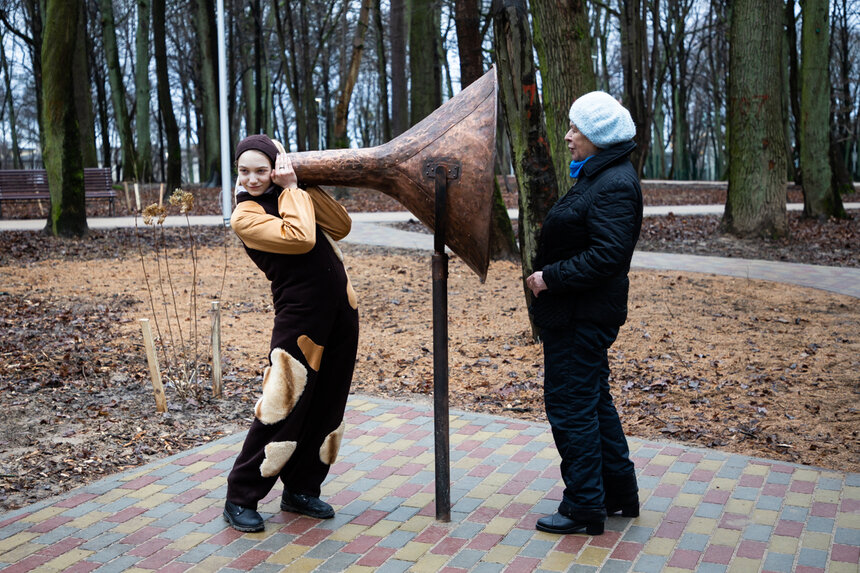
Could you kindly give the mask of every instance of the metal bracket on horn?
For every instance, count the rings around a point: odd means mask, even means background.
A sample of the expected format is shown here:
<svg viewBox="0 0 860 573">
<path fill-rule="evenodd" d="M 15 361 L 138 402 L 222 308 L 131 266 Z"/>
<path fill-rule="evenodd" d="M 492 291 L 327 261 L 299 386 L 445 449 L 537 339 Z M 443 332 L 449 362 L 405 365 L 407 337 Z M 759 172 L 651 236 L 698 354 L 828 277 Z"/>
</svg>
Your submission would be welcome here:
<svg viewBox="0 0 860 573">
<path fill-rule="evenodd" d="M 425 177 L 432 179 L 435 179 L 436 168 L 443 165 L 447 171 L 447 179 L 459 179 L 460 175 L 461 163 L 457 160 L 441 158 L 434 158 L 424 162 L 422 171 Z"/>
</svg>

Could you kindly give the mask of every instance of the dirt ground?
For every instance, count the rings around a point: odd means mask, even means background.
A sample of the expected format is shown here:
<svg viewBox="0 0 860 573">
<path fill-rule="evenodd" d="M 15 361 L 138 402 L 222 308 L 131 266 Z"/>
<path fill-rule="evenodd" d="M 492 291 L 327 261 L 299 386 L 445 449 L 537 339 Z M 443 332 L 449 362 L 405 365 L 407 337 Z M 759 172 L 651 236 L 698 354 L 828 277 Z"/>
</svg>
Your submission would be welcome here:
<svg viewBox="0 0 860 573">
<path fill-rule="evenodd" d="M 0 392 L 8 413 L 0 419 L 0 510 L 8 510 L 248 427 L 259 391 L 272 320 L 269 286 L 231 234 L 219 229 L 146 229 L 93 232 L 83 240 L 54 241 L 35 233 L 0 233 Z M 693 273 L 634 271 L 631 275 L 630 317 L 610 352 L 613 391 L 628 435 L 648 439 L 671 439 L 698 446 L 849 471 L 860 471 L 860 415 L 856 403 L 860 390 L 860 307 L 856 299 L 807 288 Z M 531 339 L 517 263 L 492 262 L 485 284 L 454 256 L 449 277 L 449 359 L 451 407 L 544 421 L 542 394 L 543 363 L 540 345 Z M 362 329 L 353 391 L 400 400 L 429 399 L 433 394 L 430 260 L 427 253 L 344 245 L 345 260 L 359 299 Z M 770 246 L 722 238 L 702 220 L 677 217 L 645 222 L 642 244 L 655 250 L 716 253 L 728 243 L 739 253 L 810 263 L 829 250 L 831 264 L 858 266 L 858 221 L 810 223 L 795 218 L 795 238 Z M 156 413 L 139 321 L 150 317 L 155 333 L 168 344 L 158 358 L 167 383 L 168 413 Z M 210 307 L 220 300 L 224 396 L 213 399 L 210 387 Z M 389 210 L 386 197 L 352 196 L 343 200 L 352 210 Z M 182 349 L 196 378 L 187 382 L 180 366 Z M 818 237 L 819 249 L 808 246 L 811 235 Z M 166 296 L 172 283 L 177 297 Z"/>
</svg>

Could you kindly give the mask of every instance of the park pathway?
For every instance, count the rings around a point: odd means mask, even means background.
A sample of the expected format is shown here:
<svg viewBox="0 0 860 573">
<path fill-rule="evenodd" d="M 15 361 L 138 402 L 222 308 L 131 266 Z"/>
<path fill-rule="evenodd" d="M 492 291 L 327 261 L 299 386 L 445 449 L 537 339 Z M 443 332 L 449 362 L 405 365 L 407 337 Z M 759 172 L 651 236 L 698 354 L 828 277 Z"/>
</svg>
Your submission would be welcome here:
<svg viewBox="0 0 860 573">
<path fill-rule="evenodd" d="M 561 495 L 558 459 L 548 424 L 452 410 L 450 419 L 452 522 L 435 521 L 432 406 L 421 402 L 396 402 L 354 394 L 348 402 L 344 446 L 323 488 L 323 495 L 336 508 L 336 518 L 322 521 L 279 511 L 279 488 L 260 504 L 267 523 L 265 532 L 244 535 L 228 527 L 221 516 L 228 472 L 245 436 L 242 432 L 0 515 L 0 571 L 375 571 L 526 572 L 530 571 L 677 572 L 860 572 L 860 475 L 720 452 L 667 441 L 629 440 L 641 490 L 642 512 L 638 518 L 610 517 L 604 536 L 555 536 L 534 530 L 538 517 L 553 512 Z M 857 270 L 637 252 L 634 263 L 642 267 L 726 274 L 813 286 L 859 297 Z M 408 214 L 356 214 L 351 240 L 379 245 L 432 250 L 430 235 L 400 231 L 384 223 L 408 218 Z M 90 227 L 123 223 L 90 219 Z M 12 228 L 11 221 L 0 221 L 0 230 Z M 197 223 L 222 224 L 216 217 Z"/>
</svg>

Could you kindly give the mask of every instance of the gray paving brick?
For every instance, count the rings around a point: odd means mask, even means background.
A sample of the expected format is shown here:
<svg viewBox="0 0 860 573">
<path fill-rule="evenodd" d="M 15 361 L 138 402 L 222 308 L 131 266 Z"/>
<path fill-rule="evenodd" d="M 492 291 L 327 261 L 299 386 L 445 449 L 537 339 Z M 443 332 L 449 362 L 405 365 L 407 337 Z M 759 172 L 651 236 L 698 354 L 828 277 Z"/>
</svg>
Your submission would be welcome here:
<svg viewBox="0 0 860 573">
<path fill-rule="evenodd" d="M 715 477 L 730 479 L 738 479 L 742 475 L 744 467 L 735 466 L 723 465 L 717 473 Z"/>
<path fill-rule="evenodd" d="M 782 573 L 790 573 L 793 569 L 795 556 L 788 554 L 782 554 L 768 551 L 765 558 L 763 568 L 764 570 Z"/>
<path fill-rule="evenodd" d="M 860 530 L 849 528 L 843 528 L 837 527 L 834 537 L 834 542 L 840 544 L 855 546 L 860 546 Z"/>
<path fill-rule="evenodd" d="M 756 504 L 757 509 L 777 511 L 781 508 L 784 500 L 782 497 L 774 496 L 768 496 L 762 495 Z"/>
<path fill-rule="evenodd" d="M 325 529 L 336 530 L 342 526 L 347 524 L 351 522 L 356 516 L 354 515 L 341 513 L 338 510 L 335 514 L 334 518 L 328 519 L 321 523 Z"/>
<path fill-rule="evenodd" d="M 731 497 L 735 499 L 754 501 L 758 498 L 761 489 L 754 487 L 736 487 Z"/>
<path fill-rule="evenodd" d="M 97 502 L 92 501 L 88 501 L 65 511 L 61 514 L 65 517 L 77 518 L 87 514 L 93 511 L 100 510 L 102 509 L 103 505 Z"/>
<path fill-rule="evenodd" d="M 706 492 L 710 484 L 709 482 L 699 481 L 686 481 L 681 490 L 682 493 L 697 495 L 704 495 Z"/>
<path fill-rule="evenodd" d="M 110 514 L 117 513 L 128 507 L 129 507 L 140 501 L 139 499 L 127 497 L 122 497 L 102 506 L 99 510 Z"/>
<path fill-rule="evenodd" d="M 519 555 L 544 559 L 550 552 L 556 543 L 555 541 L 531 540 L 520 552 Z"/>
<path fill-rule="evenodd" d="M 483 530 L 485 526 L 485 524 L 467 521 L 462 523 L 451 532 L 450 535 L 452 537 L 469 539 L 473 537 Z"/>
<path fill-rule="evenodd" d="M 163 502 L 150 509 L 143 514 L 146 517 L 159 519 L 174 512 L 180 511 L 186 506 L 183 504 L 172 502 Z"/>
<path fill-rule="evenodd" d="M 202 543 L 197 545 L 188 551 L 176 558 L 176 560 L 185 563 L 199 563 L 223 547 L 220 545 L 208 543 Z"/>
<path fill-rule="evenodd" d="M 498 573 L 504 570 L 505 565 L 497 563 L 487 562 L 480 562 L 472 568 L 470 573 Z"/>
<path fill-rule="evenodd" d="M 860 473 L 850 473 L 845 475 L 845 485 L 853 487 L 860 487 Z"/>
<path fill-rule="evenodd" d="M 322 571 L 341 572 L 346 569 L 360 557 L 360 555 L 351 553 L 337 552 L 331 556 L 316 569 L 316 571 Z"/>
<path fill-rule="evenodd" d="M 239 557 L 248 551 L 256 547 L 261 542 L 258 540 L 245 537 L 241 537 L 222 547 L 213 554 L 225 557 L 235 558 Z"/>
<path fill-rule="evenodd" d="M 667 511 L 671 504 L 673 498 L 652 496 L 643 504 L 642 508 L 646 510 L 653 511 L 663 512 Z"/>
<path fill-rule="evenodd" d="M 679 542 L 678 546 L 680 549 L 704 552 L 710 538 L 709 535 L 690 533 L 685 533 Z"/>
<path fill-rule="evenodd" d="M 537 471 L 542 471 L 551 466 L 557 463 L 555 460 L 544 458 L 534 457 L 526 464 L 525 469 Z M 531 489 L 536 489 L 534 486 L 532 481 Z"/>
<path fill-rule="evenodd" d="M 19 520 L 0 529 L 0 540 L 5 539 L 26 529 L 30 528 L 33 524 L 30 522 L 25 522 Z"/>
<path fill-rule="evenodd" d="M 414 565 L 414 562 L 405 561 L 394 559 L 385 560 L 385 563 L 377 569 L 377 573 L 402 573 L 408 570 L 410 567 Z"/>
<path fill-rule="evenodd" d="M 118 573 L 123 572 L 132 567 L 143 558 L 129 555 L 120 557 L 104 565 L 98 569 L 99 572 L 110 573 Z M 93 560 L 93 556 L 89 556 L 88 560 Z"/>
<path fill-rule="evenodd" d="M 132 550 L 133 546 L 126 544 L 118 543 L 114 542 L 102 547 L 101 549 L 87 558 L 90 561 L 102 563 L 106 563 L 115 559 L 119 556 L 124 554 L 128 551 Z"/>
<path fill-rule="evenodd" d="M 815 516 L 811 516 L 807 521 L 806 526 L 807 531 L 823 533 L 832 533 L 835 523 L 834 519 Z"/>
<path fill-rule="evenodd" d="M 97 536 L 82 544 L 80 548 L 92 551 L 99 551 L 121 539 L 128 536 L 126 533 L 108 532 Z"/>
<path fill-rule="evenodd" d="M 393 497 L 385 497 L 373 504 L 372 509 L 382 511 L 391 512 L 398 508 L 405 500 L 407 498 Z"/>
<path fill-rule="evenodd" d="M 408 506 L 401 506 L 389 514 L 386 519 L 399 522 L 404 522 L 406 521 L 419 512 L 421 508 L 414 507 Z"/>
<path fill-rule="evenodd" d="M 666 557 L 662 556 L 643 554 L 639 558 L 634 564 L 633 571 L 645 573 L 658 573 L 662 571 L 666 562 Z"/>
<path fill-rule="evenodd" d="M 782 485 L 786 485 L 790 483 L 791 479 L 791 474 L 786 473 L 782 472 L 777 472 L 771 471 L 768 475 L 766 482 L 767 483 Z"/>
<path fill-rule="evenodd" d="M 225 484 L 221 486 L 203 496 L 210 499 L 216 499 L 225 500 L 227 493 L 227 485 Z"/>
<path fill-rule="evenodd" d="M 255 565 L 253 569 L 253 573 L 283 573 L 285 569 L 284 566 L 279 564 L 262 562 Z"/>
<path fill-rule="evenodd" d="M 304 556 L 315 559 L 327 559 L 336 553 L 348 544 L 344 542 L 328 539 L 323 541 L 306 553 Z"/>
<path fill-rule="evenodd" d="M 508 545 L 512 545 L 520 547 L 524 546 L 531 538 L 534 534 L 534 530 L 527 530 L 515 528 L 504 537 L 500 542 L 500 544 Z"/>
<path fill-rule="evenodd" d="M 172 475 L 184 468 L 178 465 L 168 463 L 161 466 L 153 469 L 147 472 L 148 475 L 161 478 Z"/>
<path fill-rule="evenodd" d="M 677 461 L 670 466 L 669 472 L 678 473 L 689 475 L 695 469 L 697 464 L 689 462 L 683 462 Z"/>
<path fill-rule="evenodd" d="M 378 544 L 379 546 L 396 549 L 399 549 L 403 547 L 412 539 L 416 536 L 416 532 L 400 530 L 396 530 L 384 537 Z"/>
<path fill-rule="evenodd" d="M 599 569 L 600 573 L 625 573 L 630 571 L 633 562 L 615 559 L 608 559 Z"/>
<path fill-rule="evenodd" d="M 656 488 L 660 481 L 660 476 L 637 476 L 637 481 L 640 489 L 647 489 L 652 490 Z"/>
<path fill-rule="evenodd" d="M 65 539 L 67 537 L 77 536 L 78 531 L 76 528 L 65 526 L 58 526 L 52 530 L 41 535 L 33 539 L 32 542 L 42 544 L 49 545 Z"/>
<path fill-rule="evenodd" d="M 843 480 L 836 478 L 820 478 L 816 486 L 818 489 L 832 491 L 838 491 L 842 489 Z"/>
<path fill-rule="evenodd" d="M 480 507 L 484 500 L 477 498 L 466 497 L 462 497 L 454 504 L 453 508 L 460 512 L 470 513 L 479 507 Z"/>
<path fill-rule="evenodd" d="M 743 539 L 751 540 L 755 541 L 766 542 L 770 540 L 773 530 L 774 529 L 770 526 L 759 524 L 748 524 L 744 530 L 742 535 Z"/>
<path fill-rule="evenodd" d="M 785 506 L 782 510 L 780 517 L 785 520 L 794 521 L 806 521 L 809 512 L 808 508 L 796 506 Z"/>
<path fill-rule="evenodd" d="M 256 549 L 265 551 L 276 552 L 291 543 L 297 536 L 292 534 L 280 533 L 280 532 L 272 535 L 258 544 L 255 548 Z"/>
<path fill-rule="evenodd" d="M 174 525 L 160 534 L 159 536 L 166 539 L 175 540 L 179 539 L 198 529 L 201 524 L 188 521 Z"/>
<path fill-rule="evenodd" d="M 159 480 L 156 484 L 171 487 L 178 483 L 190 482 L 189 473 L 181 472 L 178 467 L 174 472 L 166 475 Z M 175 493 L 164 490 L 162 492 L 171 493 Z M 174 492 L 178 494 L 182 492 Z M 191 482 L 192 483 L 198 483 L 196 482 Z"/>
<path fill-rule="evenodd" d="M 727 566 L 719 564 L 711 563 L 700 562 L 697 567 L 696 572 L 699 573 L 725 573 L 727 570 Z"/>
<path fill-rule="evenodd" d="M 828 559 L 828 552 L 826 551 L 803 547 L 800 551 L 797 562 L 799 566 L 817 567 L 822 569 L 826 567 Z"/>
<path fill-rule="evenodd" d="M 161 493 L 168 494 L 178 494 L 183 493 L 198 486 L 200 483 L 190 479 L 190 474 L 180 473 L 177 475 L 184 476 L 184 478 L 176 481 L 164 489 L 163 489 Z"/>
<path fill-rule="evenodd" d="M 484 551 L 468 549 L 464 549 L 453 556 L 453 557 L 447 564 L 448 567 L 456 567 L 468 570 L 478 563 L 485 553 Z"/>
<path fill-rule="evenodd" d="M 348 515 L 358 516 L 359 515 L 368 509 L 373 506 L 373 502 L 359 499 L 356 499 L 338 511 L 341 513 Z"/>
</svg>

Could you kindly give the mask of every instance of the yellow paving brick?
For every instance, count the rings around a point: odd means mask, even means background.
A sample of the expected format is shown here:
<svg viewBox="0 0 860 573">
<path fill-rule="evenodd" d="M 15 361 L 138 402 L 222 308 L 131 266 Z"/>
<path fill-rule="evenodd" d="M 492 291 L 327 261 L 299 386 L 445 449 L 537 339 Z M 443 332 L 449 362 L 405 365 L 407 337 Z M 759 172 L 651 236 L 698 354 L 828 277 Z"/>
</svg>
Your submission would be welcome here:
<svg viewBox="0 0 860 573">
<path fill-rule="evenodd" d="M 501 509 L 509 505 L 515 497 L 512 495 L 494 493 L 483 501 L 481 506 L 497 509 Z"/>
<path fill-rule="evenodd" d="M 665 514 L 662 512 L 647 510 L 640 510 L 640 516 L 633 521 L 633 524 L 639 526 L 655 528 L 661 524 Z"/>
<path fill-rule="evenodd" d="M 153 496 L 157 494 L 167 486 L 156 484 L 149 484 L 137 490 L 131 490 L 127 495 L 127 497 L 142 499 Z"/>
<path fill-rule="evenodd" d="M 605 560 L 609 553 L 609 549 L 587 546 L 581 551 L 576 560 L 577 563 L 582 564 L 597 566 L 601 565 Z"/>
<path fill-rule="evenodd" d="M 108 512 L 92 511 L 91 512 L 76 518 L 64 525 L 77 529 L 83 529 L 93 524 L 101 521 L 112 514 Z"/>
<path fill-rule="evenodd" d="M 401 523 L 395 521 L 382 519 L 378 522 L 368 529 L 365 533 L 367 535 L 379 537 L 387 537 L 401 525 Z"/>
<path fill-rule="evenodd" d="M 392 490 L 390 489 L 384 489 L 377 487 L 373 487 L 361 493 L 358 499 L 365 501 L 375 502 L 389 496 Z"/>
<path fill-rule="evenodd" d="M 341 475 L 338 481 L 343 483 L 348 486 L 364 476 L 365 472 L 353 469 L 348 470 L 348 471 Z"/>
<path fill-rule="evenodd" d="M 709 535 L 713 533 L 717 526 L 718 522 L 716 519 L 697 517 L 692 517 L 688 523 L 685 532 Z"/>
<path fill-rule="evenodd" d="M 725 512 L 744 515 L 748 515 L 753 511 L 755 501 L 736 499 L 729 499 L 725 505 Z"/>
<path fill-rule="evenodd" d="M 510 429 L 505 429 L 494 434 L 498 437 L 510 439 L 519 435 L 518 431 Z"/>
<path fill-rule="evenodd" d="M 836 526 L 846 528 L 860 529 L 860 514 L 838 513 L 836 517 Z"/>
<path fill-rule="evenodd" d="M 844 562 L 828 562 L 828 573 L 858 573 L 858 568 L 857 564 L 855 564 Z"/>
<path fill-rule="evenodd" d="M 560 551 L 554 551 L 541 561 L 540 570 L 559 571 L 568 571 L 576 559 L 576 554 L 562 552 Z"/>
<path fill-rule="evenodd" d="M 546 448 L 540 450 L 536 453 L 535 458 L 541 459 L 560 460 L 560 458 L 555 450 L 549 447 L 549 444 Z"/>
<path fill-rule="evenodd" d="M 187 551 L 203 542 L 211 537 L 213 534 L 203 533 L 197 533 L 193 532 L 187 534 L 180 538 L 175 540 L 165 548 L 168 549 L 172 549 L 184 551 Z"/>
<path fill-rule="evenodd" d="M 465 426 L 469 425 L 470 421 L 465 418 L 461 417 L 453 417 L 453 415 L 450 419 L 449 426 L 451 428 L 461 428 Z"/>
<path fill-rule="evenodd" d="M 485 533 L 505 535 L 515 526 L 518 520 L 511 518 L 505 518 L 497 516 L 490 520 L 485 527 L 483 531 Z"/>
<path fill-rule="evenodd" d="M 498 544 L 490 549 L 481 560 L 487 562 L 499 563 L 506 564 L 513 560 L 517 554 L 522 548 L 514 546 Z"/>
<path fill-rule="evenodd" d="M 31 543 L 27 542 L 28 543 L 19 544 L 9 551 L 0 555 L 0 562 L 7 563 L 15 563 L 32 554 L 46 547 L 44 544 Z"/>
<path fill-rule="evenodd" d="M 540 531 L 536 531 L 533 535 L 531 539 L 534 540 L 548 541 L 557 542 L 559 539 L 559 535 Z"/>
<path fill-rule="evenodd" d="M 165 502 L 175 496 L 175 494 L 169 494 L 158 493 L 148 496 L 142 497 L 140 501 L 134 504 L 135 507 L 151 509 Z"/>
<path fill-rule="evenodd" d="M 432 493 L 426 493 L 420 492 L 415 494 L 414 494 L 405 500 L 402 504 L 403 506 L 412 507 L 417 507 L 422 508 L 433 501 L 434 501 L 435 495 Z"/>
<path fill-rule="evenodd" d="M 684 507 L 698 507 L 702 500 L 703 496 L 694 494 L 688 494 L 682 493 L 677 496 L 673 502 L 673 505 Z"/>
<path fill-rule="evenodd" d="M 196 499 L 184 505 L 183 510 L 188 513 L 195 514 L 208 508 L 215 505 L 223 506 L 223 500 L 206 497 L 205 496 Z M 279 498 L 273 501 L 279 502 Z"/>
<path fill-rule="evenodd" d="M 349 406 L 351 410 L 366 411 L 371 410 L 375 408 L 376 404 L 368 401 L 360 400 L 351 400 Z"/>
<path fill-rule="evenodd" d="M 266 561 L 267 562 L 285 565 L 290 564 L 307 552 L 310 548 L 304 545 L 288 544 L 270 556 Z"/>
<path fill-rule="evenodd" d="M 546 494 L 546 491 L 530 490 L 524 490 L 515 497 L 513 501 L 517 503 L 523 503 L 529 505 L 536 505 L 539 501 L 543 500 Z"/>
<path fill-rule="evenodd" d="M 737 480 L 726 478 L 714 478 L 711 482 L 710 489 L 716 489 L 726 491 L 731 491 L 735 488 L 737 484 Z"/>
<path fill-rule="evenodd" d="M 676 544 L 676 540 L 665 538 L 657 538 L 655 537 L 648 540 L 644 546 L 643 551 L 648 554 L 669 556 L 673 550 Z"/>
<path fill-rule="evenodd" d="M 860 487 L 854 486 L 844 486 L 841 491 L 843 499 L 851 499 L 855 500 L 860 499 Z"/>
<path fill-rule="evenodd" d="M 661 569 L 661 573 L 689 573 L 689 569 L 685 569 L 677 567 L 663 567 L 665 568 Z"/>
<path fill-rule="evenodd" d="M 428 516 L 419 516 L 417 515 L 410 518 L 400 526 L 400 529 L 407 531 L 416 532 L 422 531 L 435 522 L 435 518 Z"/>
<path fill-rule="evenodd" d="M 40 570 L 49 571 L 64 571 L 94 553 L 94 551 L 89 551 L 76 548 L 70 550 L 59 556 L 45 563 L 39 567 Z"/>
<path fill-rule="evenodd" d="M 0 554 L 11 550 L 23 543 L 27 543 L 32 539 L 41 535 L 40 533 L 21 531 L 5 539 L 0 540 Z"/>
<path fill-rule="evenodd" d="M 450 557 L 446 555 L 439 555 L 426 553 L 417 560 L 409 569 L 410 572 L 421 573 L 436 573 L 441 570 L 450 559 Z"/>
<path fill-rule="evenodd" d="M 354 524 L 345 524 L 336 529 L 328 538 L 329 539 L 339 541 L 350 542 L 357 538 L 358 536 L 363 534 L 367 528 L 367 526 Z"/>
<path fill-rule="evenodd" d="M 65 512 L 68 508 L 49 506 L 30 515 L 22 517 L 20 521 L 32 523 L 38 523 L 49 519 L 61 513 Z"/>
<path fill-rule="evenodd" d="M 744 474 L 762 476 L 767 475 L 770 471 L 770 467 L 768 466 L 756 464 L 748 464 L 743 471 Z"/>
<path fill-rule="evenodd" d="M 410 476 L 395 475 L 391 475 L 380 481 L 377 486 L 384 489 L 388 489 L 392 491 L 407 482 L 410 478 Z"/>
<path fill-rule="evenodd" d="M 111 531 L 119 533 L 123 533 L 130 534 L 155 521 L 155 518 L 137 516 L 123 523 L 117 524 Z"/>
<path fill-rule="evenodd" d="M 345 568 L 344 573 L 374 573 L 377 569 L 376 567 L 372 567 L 355 565 L 351 565 L 346 570 Z"/>
<path fill-rule="evenodd" d="M 452 467 L 457 468 L 467 469 L 471 469 L 475 467 L 480 464 L 483 460 L 473 457 L 464 457 L 452 464 Z"/>
<path fill-rule="evenodd" d="M 793 537 L 778 535 L 773 535 L 768 544 L 768 550 L 776 553 L 789 554 L 793 554 L 797 552 L 798 548 L 798 539 Z"/>
<path fill-rule="evenodd" d="M 829 550 L 833 540 L 831 534 L 816 532 L 806 532 L 801 539 L 801 543 L 802 547 L 823 550 Z"/>
<path fill-rule="evenodd" d="M 318 568 L 325 560 L 320 559 L 300 558 L 290 563 L 289 569 L 290 573 L 310 573 Z"/>
<path fill-rule="evenodd" d="M 213 462 L 205 461 L 197 461 L 183 468 L 180 472 L 185 473 L 192 475 L 196 474 L 206 469 L 210 468 L 213 464 Z"/>
<path fill-rule="evenodd" d="M 350 439 L 349 443 L 354 446 L 360 446 L 362 449 L 366 446 L 376 441 L 377 436 L 365 434 Z"/>
<path fill-rule="evenodd" d="M 750 559 L 746 558 L 736 557 L 732 562 L 728 572 L 731 573 L 747 573 L 760 570 L 762 564 L 761 560 Z"/>
<path fill-rule="evenodd" d="M 99 496 L 89 501 L 93 504 L 104 505 L 111 503 L 124 496 L 129 493 L 129 490 L 117 488 L 110 490 Z"/>
<path fill-rule="evenodd" d="M 660 482 L 661 484 L 678 485 L 682 485 L 688 481 L 689 475 L 684 473 L 674 472 L 667 472 L 661 477 Z"/>
<path fill-rule="evenodd" d="M 485 499 L 492 495 L 499 489 L 498 486 L 494 486 L 482 484 L 473 488 L 467 495 L 469 497 L 481 499 Z"/>
<path fill-rule="evenodd" d="M 512 474 L 500 473 L 501 472 L 496 472 L 491 474 L 483 479 L 483 483 L 486 485 L 490 485 L 501 486 L 506 484 L 510 482 L 513 476 Z"/>
<path fill-rule="evenodd" d="M 777 523 L 779 516 L 779 512 L 770 510 L 755 509 L 751 515 L 751 519 L 754 523 L 766 525 L 773 525 Z"/>
<path fill-rule="evenodd" d="M 677 456 L 662 454 L 658 454 L 652 458 L 648 465 L 672 466 L 677 460 Z"/>
<path fill-rule="evenodd" d="M 225 476 L 217 476 L 209 479 L 203 482 L 198 486 L 199 488 L 212 491 L 226 484 L 227 481 Z"/>
<path fill-rule="evenodd" d="M 696 464 L 695 469 L 698 469 L 708 471 L 715 471 L 719 470 L 722 466 L 722 462 L 715 460 L 702 460 Z"/>
<path fill-rule="evenodd" d="M 839 503 L 840 499 L 840 492 L 830 490 L 816 489 L 813 494 L 814 501 L 828 503 Z"/>
<path fill-rule="evenodd" d="M 415 562 L 431 548 L 434 544 L 409 541 L 393 555 L 394 558 L 402 560 Z"/>
<path fill-rule="evenodd" d="M 792 476 L 792 480 L 803 481 L 810 481 L 814 482 L 818 480 L 821 472 L 809 469 L 799 469 L 794 472 Z"/>
<path fill-rule="evenodd" d="M 509 457 L 515 454 L 520 450 L 520 446 L 516 445 L 507 444 L 503 446 L 498 448 L 493 452 L 496 454 L 503 455 L 501 456 Z"/>
<path fill-rule="evenodd" d="M 741 532 L 737 530 L 717 528 L 710 541 L 711 544 L 733 546 L 735 546 L 739 544 L 741 536 Z"/>
<path fill-rule="evenodd" d="M 388 448 L 388 445 L 389 444 L 377 441 L 367 444 L 361 449 L 366 452 L 377 453 Z"/>
<path fill-rule="evenodd" d="M 804 507 L 811 507 L 813 499 L 811 494 L 805 494 L 788 491 L 784 498 L 784 505 L 790 505 Z"/>
</svg>

